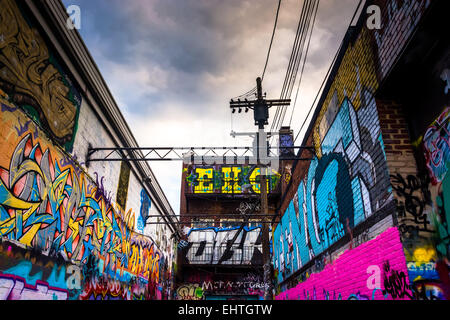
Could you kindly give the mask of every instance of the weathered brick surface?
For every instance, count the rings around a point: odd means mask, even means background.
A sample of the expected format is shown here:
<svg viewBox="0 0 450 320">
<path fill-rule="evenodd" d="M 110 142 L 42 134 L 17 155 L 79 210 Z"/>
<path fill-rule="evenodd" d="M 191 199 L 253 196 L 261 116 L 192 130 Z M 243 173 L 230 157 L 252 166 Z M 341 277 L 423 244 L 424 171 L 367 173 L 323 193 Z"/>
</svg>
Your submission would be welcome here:
<svg viewBox="0 0 450 320">
<path fill-rule="evenodd" d="M 390 175 L 396 175 L 398 174 L 406 176 L 411 175 L 417 175 L 418 170 L 408 129 L 408 125 L 406 121 L 402 105 L 390 100 L 377 100 L 377 106 L 380 124 L 382 132 L 383 140 L 388 167 Z"/>
<path fill-rule="evenodd" d="M 385 281 L 395 272 L 405 275 L 404 281 L 409 282 L 405 257 L 398 230 L 394 227 L 386 230 L 376 238 L 361 245 L 355 249 L 344 252 L 336 260 L 329 264 L 319 273 L 313 274 L 305 281 L 277 296 L 276 300 L 342 300 L 353 299 L 357 300 L 402 299 L 407 299 L 411 293 L 409 289 L 395 292 L 388 284 L 386 288 Z M 389 263 L 390 271 L 385 270 L 386 263 Z"/>
<path fill-rule="evenodd" d="M 400 104 L 390 100 L 382 100 L 376 97 L 380 85 L 389 75 L 429 5 L 430 1 L 409 1 L 382 0 L 368 2 L 380 6 L 382 14 L 382 30 L 367 30 L 363 16 L 361 27 L 353 27 L 329 79 L 310 126 L 311 130 L 304 141 L 305 146 L 315 146 L 317 158 L 312 161 L 302 163 L 293 169 L 291 186 L 286 193 L 285 201 L 281 204 L 282 220 L 276 227 L 274 233 L 274 265 L 281 292 L 293 287 L 298 279 L 304 279 L 306 274 L 312 271 L 317 279 L 326 279 L 320 266 L 334 260 L 340 255 L 366 261 L 355 252 L 365 253 L 363 243 L 385 233 L 397 224 L 398 198 L 393 189 L 392 175 L 417 175 L 418 171 L 406 120 Z M 395 251 L 397 256 L 391 258 L 402 263 L 401 270 L 405 272 L 405 255 L 396 229 L 398 242 L 387 241 L 392 247 L 384 246 L 385 256 Z M 339 288 L 347 295 L 358 293 L 358 285 L 350 288 L 345 281 L 339 285 L 331 286 L 337 293 Z M 355 266 L 348 262 L 345 269 L 361 268 L 354 260 Z M 354 242 L 347 241 L 356 233 Z M 336 277 L 329 275 L 333 281 L 338 282 Z M 355 245 L 348 253 L 350 243 Z"/>
</svg>

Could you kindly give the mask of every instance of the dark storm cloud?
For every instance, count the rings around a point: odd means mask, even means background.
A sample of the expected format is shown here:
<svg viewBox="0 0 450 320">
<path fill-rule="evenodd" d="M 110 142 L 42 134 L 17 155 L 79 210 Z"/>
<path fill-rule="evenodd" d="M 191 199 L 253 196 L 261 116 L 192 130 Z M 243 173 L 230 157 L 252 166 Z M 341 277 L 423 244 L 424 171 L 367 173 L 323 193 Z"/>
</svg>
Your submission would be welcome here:
<svg viewBox="0 0 450 320">
<path fill-rule="evenodd" d="M 251 1 L 224 1 L 220 0 L 196 1 L 189 0 L 185 1 L 163 0 L 159 1 L 74 0 L 65 1 L 65 5 L 76 4 L 80 6 L 82 14 L 82 27 L 80 33 L 95 57 L 102 72 L 109 84 L 108 75 L 114 65 L 129 66 L 130 73 L 137 69 L 150 70 L 155 67 L 166 73 L 169 84 L 167 88 L 159 87 L 158 95 L 180 102 L 180 96 L 186 101 L 191 102 L 190 108 L 201 109 L 204 103 L 211 104 L 210 93 L 218 88 L 201 80 L 206 76 L 224 77 L 231 72 L 247 67 L 248 63 L 238 54 L 245 49 L 246 42 L 267 33 L 263 43 L 247 55 L 250 60 L 255 59 L 250 54 L 258 54 L 266 50 L 274 17 L 274 2 L 269 0 Z M 133 103 L 133 112 L 140 112 L 139 104 Z M 155 98 L 157 95 L 147 93 L 145 98 Z M 156 107 L 158 101 L 152 100 Z M 263 63 L 261 54 L 258 59 Z"/>
<path fill-rule="evenodd" d="M 128 99 L 120 99 L 125 103 L 131 102 L 128 111 L 133 112 L 151 111 L 155 113 L 164 109 L 164 100 L 176 103 L 189 103 L 189 108 L 198 111 L 214 104 L 216 97 L 225 98 L 225 96 L 212 96 L 217 90 L 225 91 L 217 84 L 205 83 L 205 77 L 214 78 L 228 78 L 232 81 L 232 75 L 240 72 L 244 75 L 247 70 L 253 70 L 254 78 L 261 72 L 272 29 L 277 2 L 273 0 L 244 1 L 240 0 L 135 0 L 131 1 L 109 0 L 65 0 L 65 5 L 76 4 L 80 6 L 82 14 L 82 27 L 80 31 L 89 48 L 93 51 L 99 66 L 107 81 L 115 66 L 128 67 L 129 72 L 146 69 L 150 77 L 156 77 L 153 72 L 155 68 L 164 74 L 166 85 L 157 84 L 158 79 L 129 84 L 131 89 L 139 87 Z M 355 0 L 322 0 L 316 28 L 328 29 L 331 35 L 338 36 L 332 31 L 344 25 L 341 20 L 348 15 L 349 8 L 354 7 Z M 283 1 L 280 14 L 279 31 L 289 30 L 293 36 L 301 6 L 301 1 Z M 317 67 L 325 57 L 319 53 L 311 54 L 309 63 Z M 290 52 L 288 49 L 281 58 L 288 62 Z M 114 86 L 125 88 L 115 83 L 121 79 L 111 81 L 114 93 Z M 241 92 L 233 90 L 226 99 Z M 337 41 L 333 36 L 326 41 L 333 43 Z M 329 43 L 323 43 L 323 48 L 325 52 Z M 148 108 L 148 101 L 152 101 L 152 108 Z M 146 101 L 142 108 L 139 101 Z M 142 95 L 141 100 L 135 94 Z M 259 67 L 255 69 L 256 61 Z"/>
<path fill-rule="evenodd" d="M 230 117 L 228 100 L 250 89 L 255 85 L 255 78 L 262 73 L 273 26 L 278 0 L 62 0 L 66 6 L 73 4 L 81 6 L 82 26 L 80 33 L 138 141 L 142 145 L 197 145 L 211 141 L 218 145 L 228 145 L 217 130 L 228 130 Z M 297 107 L 298 111 L 306 110 L 311 102 L 304 98 L 315 94 L 347 28 L 359 0 L 321 0 L 303 80 L 301 103 Z M 281 91 L 303 1 L 297 0 L 282 0 L 279 21 L 264 84 L 269 96 L 276 98 Z M 179 181 L 175 182 L 162 173 L 155 172 L 163 188 L 170 191 L 169 199 L 177 212 L 179 199 Z M 294 117 L 293 128 L 297 130 L 297 124 L 304 120 Z M 200 143 L 201 138 L 210 140 Z"/>
</svg>

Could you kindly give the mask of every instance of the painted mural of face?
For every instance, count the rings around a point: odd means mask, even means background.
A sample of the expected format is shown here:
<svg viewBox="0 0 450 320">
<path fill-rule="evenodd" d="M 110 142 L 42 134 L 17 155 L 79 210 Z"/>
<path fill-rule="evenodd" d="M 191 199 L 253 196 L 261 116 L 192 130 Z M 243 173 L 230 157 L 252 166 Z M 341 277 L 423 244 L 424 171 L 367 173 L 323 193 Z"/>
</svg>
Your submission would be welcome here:
<svg viewBox="0 0 450 320">
<path fill-rule="evenodd" d="M 47 125 L 52 135 L 62 143 L 72 139 L 75 123 L 77 108 L 69 98 L 70 88 L 64 83 L 62 75 L 51 61 L 51 56 L 45 43 L 36 30 L 30 28 L 22 16 L 16 4 L 9 0 L 1 0 L 2 11 L 0 13 L 0 32 L 3 36 L 0 45 L 0 61 L 2 66 L 0 70 L 0 85 L 11 97 L 16 104 L 32 106 L 35 110 L 40 121 Z"/>
</svg>

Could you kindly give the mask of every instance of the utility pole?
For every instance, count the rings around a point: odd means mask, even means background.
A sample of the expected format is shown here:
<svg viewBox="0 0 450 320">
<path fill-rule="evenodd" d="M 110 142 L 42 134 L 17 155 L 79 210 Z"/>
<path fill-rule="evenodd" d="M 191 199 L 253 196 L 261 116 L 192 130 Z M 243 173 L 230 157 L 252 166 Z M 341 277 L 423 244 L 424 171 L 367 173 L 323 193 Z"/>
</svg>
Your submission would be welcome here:
<svg viewBox="0 0 450 320">
<path fill-rule="evenodd" d="M 264 133 L 264 126 L 268 124 L 269 112 L 269 108 L 273 106 L 289 106 L 291 101 L 291 100 L 265 100 L 262 93 L 262 82 L 261 78 L 257 78 L 257 99 L 253 101 L 235 101 L 231 100 L 230 105 L 234 113 L 238 107 L 240 113 L 244 107 L 247 113 L 249 109 L 253 109 L 255 123 L 258 127 L 257 142 L 257 158 L 259 165 L 262 157 L 266 159 L 268 155 L 267 137 Z M 269 227 L 266 216 L 269 210 L 268 205 L 267 174 L 267 164 L 261 164 L 260 167 L 260 174 L 261 218 L 263 223 L 262 226 L 262 238 L 264 281 L 264 300 L 273 300 L 272 292 L 273 290 L 271 271 L 270 249 L 269 236 Z"/>
<path fill-rule="evenodd" d="M 268 124 L 269 113 L 268 109 L 274 106 L 289 106 L 292 100 L 266 100 L 262 93 L 262 80 L 257 78 L 257 99 L 250 101 L 246 99 L 235 101 L 231 100 L 230 107 L 234 114 L 238 108 L 240 114 L 244 108 L 246 113 L 251 109 L 253 110 L 255 123 L 258 127 L 258 133 L 238 133 L 232 132 L 231 136 L 253 136 L 256 140 L 253 147 L 128 147 L 105 147 L 89 146 L 85 162 L 87 167 L 92 162 L 101 162 L 124 161 L 134 162 L 149 161 L 182 161 L 187 164 L 230 164 L 227 158 L 231 158 L 232 164 L 242 164 L 255 161 L 260 169 L 260 199 L 261 207 L 258 215 L 262 224 L 262 234 L 264 281 L 265 285 L 264 300 L 271 300 L 273 289 L 271 274 L 272 269 L 270 257 L 269 224 L 273 224 L 273 215 L 268 215 L 268 200 L 267 179 L 269 163 L 273 165 L 273 161 L 285 160 L 312 161 L 316 150 L 312 147 L 291 147 L 283 146 L 283 149 L 289 149 L 293 155 L 281 155 L 280 151 L 274 158 L 269 155 L 272 148 L 268 147 L 267 137 L 271 135 L 277 135 L 277 132 L 271 133 L 264 132 L 264 126 Z M 303 150 L 311 151 L 312 157 L 305 157 L 301 156 Z M 253 215 L 243 216 L 243 223 L 247 222 Z M 251 149 L 254 156 L 247 157 Z M 235 236 L 232 243 L 238 238 Z M 232 245 L 227 248 L 228 252 Z M 181 225 L 185 224 L 180 221 Z"/>
<path fill-rule="evenodd" d="M 262 229 L 263 268 L 264 272 L 264 287 L 265 285 L 264 294 L 264 300 L 272 300 L 272 287 L 271 266 L 270 255 L 269 232 L 269 227 L 266 217 L 262 217 L 263 222 Z M 264 215 L 268 212 L 267 181 L 265 168 L 261 168 L 260 183 L 261 181 L 261 214 Z"/>
</svg>

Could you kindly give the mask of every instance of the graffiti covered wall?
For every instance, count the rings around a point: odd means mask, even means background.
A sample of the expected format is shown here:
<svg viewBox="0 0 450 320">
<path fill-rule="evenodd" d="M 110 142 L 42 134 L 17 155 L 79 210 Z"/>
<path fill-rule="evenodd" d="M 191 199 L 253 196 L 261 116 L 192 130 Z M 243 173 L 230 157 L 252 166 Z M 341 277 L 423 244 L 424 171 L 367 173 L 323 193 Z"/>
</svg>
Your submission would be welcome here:
<svg viewBox="0 0 450 320">
<path fill-rule="evenodd" d="M 390 176 L 385 144 L 390 146 L 394 141 L 384 139 L 385 128 L 380 121 L 380 104 L 376 97 L 382 82 L 388 75 L 431 2 L 427 0 L 414 1 L 376 0 L 367 3 L 381 6 L 382 28 L 378 30 L 368 30 L 365 21 L 364 9 L 358 25 L 350 28 L 346 36 L 345 45 L 332 72 L 318 106 L 318 110 L 310 127 L 312 132 L 304 140 L 316 149 L 316 157 L 310 163 L 299 166 L 293 174 L 290 196 L 282 206 L 284 212 L 281 221 L 274 230 L 273 264 L 282 299 L 317 299 L 366 297 L 372 299 L 396 298 L 387 288 L 379 286 L 374 292 L 368 291 L 363 277 L 369 265 L 344 266 L 341 259 L 359 261 L 358 253 L 372 238 L 379 236 L 376 241 L 381 241 L 391 227 L 397 224 L 397 208 L 400 238 L 392 249 L 404 263 L 395 267 L 393 262 L 377 260 L 369 262 L 387 274 L 395 269 L 394 277 L 409 290 L 406 299 L 442 299 L 445 295 L 442 288 L 434 282 L 437 276 L 436 253 L 431 245 L 415 246 L 413 251 L 405 247 L 404 230 L 425 232 L 428 239 L 433 232 L 427 205 L 432 196 L 427 187 L 428 181 L 419 177 Z M 361 283 L 350 290 L 344 289 L 346 278 L 335 275 L 336 265 L 361 276 Z M 353 233 L 355 229 L 364 236 L 364 243 L 354 247 Z M 350 250 L 335 261 L 322 258 L 347 250 L 349 244 Z M 324 285 L 325 278 L 339 279 L 340 284 Z M 322 270 L 305 280 L 303 276 L 314 269 Z M 397 125 L 394 117 L 382 120 Z M 433 157 L 441 157 L 434 150 Z M 446 170 L 441 164 L 439 171 Z M 368 232 L 372 226 L 375 230 Z"/>
<path fill-rule="evenodd" d="M 369 35 L 363 31 L 354 44 L 347 49 L 327 97 L 315 123 L 313 134 L 317 157 L 311 161 L 305 174 L 300 180 L 295 194 L 274 233 L 274 266 L 278 273 L 278 281 L 281 282 L 339 240 L 352 229 L 366 220 L 393 200 L 376 103 L 373 95 L 377 88 L 372 55 L 363 55 L 364 60 L 354 58 L 367 50 L 363 49 L 370 46 Z M 360 61 L 361 67 L 352 61 Z"/>
<path fill-rule="evenodd" d="M 240 298 L 254 299 L 261 300 L 264 294 L 264 283 L 261 276 L 254 273 L 248 272 L 238 275 L 234 275 L 230 274 L 226 276 L 210 275 L 203 275 L 198 273 L 186 276 L 186 283 L 181 284 L 177 287 L 176 296 L 177 300 L 207 300 L 213 297 L 227 297 L 240 296 Z"/>
<path fill-rule="evenodd" d="M 418 176 L 409 176 L 405 178 L 400 175 L 396 175 L 396 192 L 400 200 L 402 210 L 398 214 L 403 227 L 403 235 L 410 278 L 413 284 L 425 283 L 440 289 L 448 300 L 450 297 L 450 230 L 449 226 L 450 216 L 450 177 L 448 170 L 450 159 L 450 127 L 449 120 L 450 108 L 446 107 L 442 113 L 427 129 L 417 149 L 422 151 L 425 162 L 426 171 Z"/>
<path fill-rule="evenodd" d="M 12 102 L 23 109 L 37 123 L 45 129 L 52 139 L 64 147 L 67 151 L 71 151 L 77 129 L 77 123 L 81 102 L 81 96 L 59 64 L 56 58 L 42 37 L 17 5 L 17 2 L 10 0 L 0 0 L 0 33 L 2 41 L 0 41 L 0 90 L 7 94 Z M 28 125 L 28 121 L 21 124 L 22 128 Z"/>
<path fill-rule="evenodd" d="M 283 300 L 407 300 L 419 297 L 426 299 L 436 299 L 443 295 L 439 289 L 431 290 L 427 288 L 428 295 L 424 295 L 423 287 L 416 289 L 411 287 L 402 245 L 398 229 L 394 227 L 387 230 L 376 238 L 363 244 L 355 249 L 346 251 L 336 261 L 326 266 L 319 274 L 313 274 L 305 281 L 295 287 L 280 294 L 276 299 Z"/>
<path fill-rule="evenodd" d="M 255 193 L 257 194 L 261 192 L 259 179 L 260 169 L 256 165 L 252 166 L 224 166 L 217 165 L 209 167 L 202 166 L 194 167 L 188 172 L 188 169 L 183 169 L 186 173 L 186 192 L 192 193 L 213 194 L 211 193 L 230 194 L 242 194 Z M 280 174 L 276 172 L 272 172 L 267 182 L 267 189 L 269 193 L 274 191 L 278 186 L 278 182 L 280 181 Z"/>
<path fill-rule="evenodd" d="M 161 298 L 162 290 L 161 281 L 168 277 L 165 258 L 150 239 L 134 232 L 135 217 L 132 210 L 125 212 L 116 207 L 105 194 L 101 181 L 94 182 L 83 170 L 53 144 L 37 126 L 29 121 L 26 128 L 21 125 L 28 122 L 28 117 L 13 104 L 2 98 L 1 102 L 0 123 L 1 152 L 0 157 L 0 235 L 3 241 L 31 250 L 35 250 L 46 256 L 55 258 L 60 257 L 66 262 L 76 265 L 81 271 L 82 284 L 77 294 L 65 295 L 54 292 L 55 297 L 62 298 L 74 297 L 79 299 L 118 298 Z M 19 297 L 11 293 L 21 287 L 36 290 L 49 290 L 54 287 L 44 278 L 38 279 L 34 277 L 30 283 L 24 270 L 37 267 L 23 255 L 23 259 L 17 264 L 29 266 L 17 268 L 4 266 L 10 263 L 8 259 L 0 259 L 0 270 L 4 277 L 3 282 L 4 297 L 13 299 Z M 11 292 L 7 294 L 4 288 L 11 288 Z"/>
</svg>

